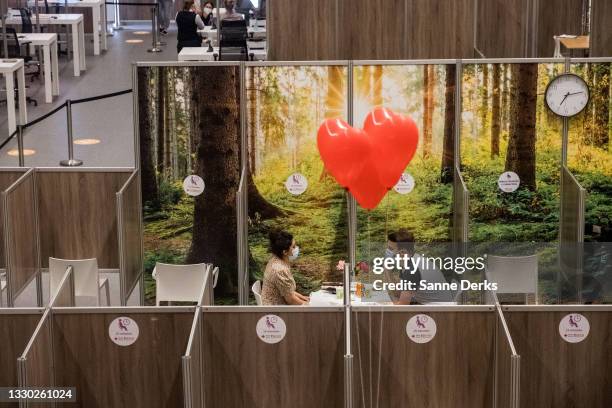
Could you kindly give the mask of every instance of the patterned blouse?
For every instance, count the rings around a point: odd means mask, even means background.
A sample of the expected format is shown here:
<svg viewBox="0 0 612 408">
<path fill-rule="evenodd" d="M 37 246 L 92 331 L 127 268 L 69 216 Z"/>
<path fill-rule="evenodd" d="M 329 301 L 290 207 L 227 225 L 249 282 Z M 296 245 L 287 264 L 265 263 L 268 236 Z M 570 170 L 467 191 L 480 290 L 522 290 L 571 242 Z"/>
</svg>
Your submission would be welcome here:
<svg viewBox="0 0 612 408">
<path fill-rule="evenodd" d="M 288 263 L 273 255 L 268 262 L 264 273 L 262 293 L 262 301 L 263 305 L 286 305 L 287 303 L 284 297 L 296 291 L 296 284 L 292 274 Z"/>
</svg>

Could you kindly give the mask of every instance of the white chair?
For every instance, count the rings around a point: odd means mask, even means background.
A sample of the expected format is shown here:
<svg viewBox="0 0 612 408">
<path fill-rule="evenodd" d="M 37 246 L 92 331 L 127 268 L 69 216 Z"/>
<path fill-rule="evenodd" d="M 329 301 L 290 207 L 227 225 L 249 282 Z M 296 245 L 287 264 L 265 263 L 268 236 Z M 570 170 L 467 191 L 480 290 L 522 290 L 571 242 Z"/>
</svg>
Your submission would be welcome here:
<svg viewBox="0 0 612 408">
<path fill-rule="evenodd" d="M 498 287 L 497 294 L 525 294 L 527 304 L 527 297 L 530 293 L 534 295 L 537 303 L 538 286 L 538 254 L 526 256 L 503 256 L 487 255 L 486 275 L 488 280 L 497 284 Z"/>
<path fill-rule="evenodd" d="M 178 265 L 157 263 L 153 271 L 153 276 L 156 281 L 156 305 L 159 306 L 161 302 L 198 302 L 208 274 L 210 274 L 211 264 L 202 263 L 200 264 Z"/>
<path fill-rule="evenodd" d="M 251 289 L 255 297 L 257 305 L 261 306 L 262 304 L 261 290 L 262 288 L 261 281 L 257 280 L 253 284 Z"/>
<path fill-rule="evenodd" d="M 58 288 L 62 278 L 69 266 L 73 266 L 74 276 L 75 298 L 94 298 L 97 306 L 100 306 L 100 292 L 104 287 L 107 306 L 110 306 L 110 291 L 108 279 L 100 277 L 96 258 L 89 259 L 73 260 L 58 259 L 50 257 L 49 262 L 50 292 L 52 298 Z"/>
<path fill-rule="evenodd" d="M 6 280 L 6 273 L 4 272 L 0 272 L 0 307 L 3 307 L 4 303 L 4 294 L 3 294 L 5 290 L 7 285 Z"/>
</svg>

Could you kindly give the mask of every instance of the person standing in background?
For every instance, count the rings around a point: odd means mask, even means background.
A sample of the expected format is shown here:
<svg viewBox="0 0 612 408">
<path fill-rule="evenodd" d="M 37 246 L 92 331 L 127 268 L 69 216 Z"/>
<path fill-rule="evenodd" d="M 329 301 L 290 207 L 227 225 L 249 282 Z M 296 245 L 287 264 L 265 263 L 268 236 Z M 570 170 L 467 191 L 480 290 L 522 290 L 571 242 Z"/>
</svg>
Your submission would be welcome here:
<svg viewBox="0 0 612 408">
<path fill-rule="evenodd" d="M 204 29 L 204 24 L 199 14 L 193 13 L 193 0 L 185 0 L 183 4 L 183 9 L 177 13 L 175 19 L 178 30 L 177 41 L 177 51 L 180 52 L 183 47 L 200 47 L 201 45 L 202 39 L 198 32 L 198 29 Z"/>
<path fill-rule="evenodd" d="M 236 11 L 236 0 L 225 0 L 225 9 L 226 9 L 225 13 L 222 17 L 221 20 L 230 21 L 235 21 L 244 20 L 244 15 Z"/>
<path fill-rule="evenodd" d="M 211 1 L 206 1 L 203 6 L 202 11 L 202 17 L 203 21 L 206 26 L 212 26 L 213 24 L 213 10 L 215 7 L 213 2 Z"/>
<path fill-rule="evenodd" d="M 158 18 L 159 30 L 161 34 L 166 35 L 170 24 L 170 20 L 171 16 L 174 6 L 174 0 L 158 0 Z"/>
</svg>

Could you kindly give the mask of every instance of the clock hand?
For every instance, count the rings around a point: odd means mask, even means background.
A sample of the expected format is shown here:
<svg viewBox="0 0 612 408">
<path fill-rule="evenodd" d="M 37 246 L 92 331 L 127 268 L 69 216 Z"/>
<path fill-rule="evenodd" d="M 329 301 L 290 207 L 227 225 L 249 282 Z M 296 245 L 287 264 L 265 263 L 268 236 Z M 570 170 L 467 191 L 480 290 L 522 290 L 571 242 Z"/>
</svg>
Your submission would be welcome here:
<svg viewBox="0 0 612 408">
<path fill-rule="evenodd" d="M 564 97 L 560 104 L 561 106 L 570 94 L 570 92 L 568 92 Z"/>
<path fill-rule="evenodd" d="M 579 94 L 580 94 L 584 93 L 581 91 L 579 92 L 570 93 L 566 96 L 571 96 Z"/>
</svg>

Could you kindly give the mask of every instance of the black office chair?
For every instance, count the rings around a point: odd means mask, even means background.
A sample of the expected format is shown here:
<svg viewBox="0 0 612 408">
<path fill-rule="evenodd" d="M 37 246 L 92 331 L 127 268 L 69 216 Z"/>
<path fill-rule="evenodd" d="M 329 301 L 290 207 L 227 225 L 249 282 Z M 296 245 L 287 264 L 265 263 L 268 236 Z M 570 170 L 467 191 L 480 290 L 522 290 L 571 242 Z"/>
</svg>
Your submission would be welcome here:
<svg viewBox="0 0 612 408">
<path fill-rule="evenodd" d="M 15 29 L 7 27 L 6 29 L 8 58 L 23 59 L 25 68 L 36 65 L 37 69 L 35 72 L 26 72 L 25 76 L 39 77 L 40 75 L 40 64 L 30 56 L 30 43 L 26 41 L 19 41 L 18 35 Z M 26 96 L 26 102 L 38 106 L 38 102 L 33 98 Z"/>
<path fill-rule="evenodd" d="M 245 20 L 230 21 L 224 20 L 221 23 L 219 47 L 219 61 L 248 61 L 247 34 L 247 26 Z"/>
</svg>

